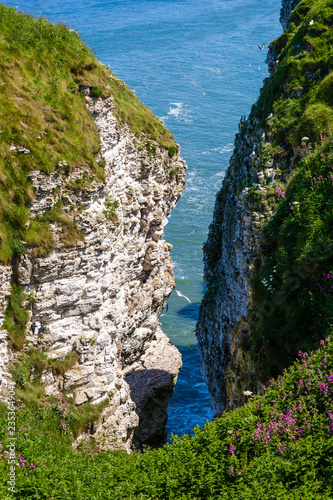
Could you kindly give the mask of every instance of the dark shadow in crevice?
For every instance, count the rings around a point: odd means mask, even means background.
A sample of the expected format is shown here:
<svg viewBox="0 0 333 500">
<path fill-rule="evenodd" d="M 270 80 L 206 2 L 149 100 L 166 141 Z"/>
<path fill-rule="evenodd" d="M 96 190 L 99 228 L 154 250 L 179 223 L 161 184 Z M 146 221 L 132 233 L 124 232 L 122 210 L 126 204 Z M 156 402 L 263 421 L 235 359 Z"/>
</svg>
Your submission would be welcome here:
<svg viewBox="0 0 333 500">
<path fill-rule="evenodd" d="M 136 412 L 139 417 L 139 425 L 134 429 L 133 442 L 134 447 L 141 449 L 145 446 L 156 448 L 165 444 L 167 437 L 165 426 L 167 422 L 167 412 L 169 400 L 173 393 L 174 385 L 173 374 L 164 370 L 150 369 L 139 368 L 126 375 L 125 380 L 129 385 L 131 392 L 131 398 L 136 405 Z"/>
</svg>

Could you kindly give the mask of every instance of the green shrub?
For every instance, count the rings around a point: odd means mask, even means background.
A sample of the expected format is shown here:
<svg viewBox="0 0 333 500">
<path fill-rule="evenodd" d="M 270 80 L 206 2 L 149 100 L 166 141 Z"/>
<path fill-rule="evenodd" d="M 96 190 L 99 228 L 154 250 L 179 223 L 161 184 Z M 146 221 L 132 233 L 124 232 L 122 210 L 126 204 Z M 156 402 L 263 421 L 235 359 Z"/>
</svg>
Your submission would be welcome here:
<svg viewBox="0 0 333 500">
<path fill-rule="evenodd" d="M 26 324 L 29 319 L 29 313 L 23 305 L 26 299 L 22 286 L 14 282 L 12 285 L 11 293 L 5 313 L 5 318 L 3 324 L 3 326 L 7 331 L 13 346 L 17 349 L 21 349 L 24 344 L 26 332 Z"/>
<path fill-rule="evenodd" d="M 252 285 L 254 292 L 254 312 L 261 321 L 261 325 L 252 332 L 256 342 L 264 346 L 270 361 L 270 365 L 280 369 L 290 364 L 299 350 L 310 351 L 324 333 L 329 332 L 331 327 L 331 312 L 333 308 L 333 181 L 333 134 L 330 132 L 313 151 L 309 150 L 307 155 L 292 178 L 287 188 L 285 197 L 281 197 L 276 213 L 269 221 L 263 231 L 264 251 L 264 262 L 255 274 Z"/>
<path fill-rule="evenodd" d="M 8 491 L 7 476 L 9 469 L 8 451 L 9 439 L 3 432 L 0 450 L 0 494 L 5 498 L 15 498 L 83 500 L 164 499 L 215 500 L 227 498 L 238 500 L 257 498 L 261 500 L 282 499 L 331 499 L 333 484 L 333 428 L 332 417 L 333 367 L 333 343 L 327 339 L 310 355 L 299 351 L 298 361 L 277 379 L 271 381 L 264 395 L 249 396 L 247 405 L 205 424 L 203 428 L 196 427 L 192 436 L 173 437 L 172 442 L 157 450 L 143 448 L 142 452 L 133 451 L 131 455 L 120 451 L 100 452 L 93 442 L 81 445 L 78 450 L 72 449 L 73 437 L 80 431 L 90 430 L 93 419 L 98 419 L 101 409 L 110 402 L 105 400 L 98 408 L 88 404 L 75 409 L 69 403 L 39 398 L 39 404 L 21 406 L 16 413 L 16 446 L 17 458 L 15 495 Z M 0 428 L 5 429 L 7 425 L 7 408 L 0 404 Z"/>
<path fill-rule="evenodd" d="M 146 149 L 149 157 L 155 157 L 156 153 L 156 145 L 152 142 L 148 140 L 147 140 L 145 144 Z"/>
<path fill-rule="evenodd" d="M 171 158 L 177 154 L 178 152 L 178 148 L 176 145 L 174 146 L 169 147 L 168 152 L 169 157 Z"/>
<path fill-rule="evenodd" d="M 271 66 L 271 75 L 266 80 L 257 103 L 253 107 L 251 115 L 258 120 L 265 128 L 267 117 L 272 113 L 274 117 L 270 120 L 271 128 L 271 136 L 277 144 L 300 144 L 303 136 L 307 135 L 312 142 L 318 140 L 320 132 L 324 126 L 332 124 L 332 73 L 333 68 L 332 59 L 332 50 L 333 34 L 331 28 L 331 21 L 333 14 L 332 5 L 324 0 L 303 0 L 292 15 L 290 26 L 287 31 L 272 43 L 275 62 Z"/>
<path fill-rule="evenodd" d="M 60 359 L 54 360 L 51 361 L 50 364 L 55 374 L 59 375 L 63 374 L 77 363 L 79 357 L 77 353 L 73 351 L 72 351 L 66 355 L 64 359 Z"/>
<path fill-rule="evenodd" d="M 103 91 L 100 87 L 96 86 L 98 87 L 92 87 L 90 90 L 90 96 L 96 98 L 102 97 L 103 95 Z"/>
<path fill-rule="evenodd" d="M 116 210 L 119 206 L 119 201 L 117 200 L 112 200 L 110 197 L 106 196 L 105 199 L 105 210 L 103 210 L 103 215 L 104 213 L 105 217 L 112 220 L 117 219 L 117 214 Z"/>
</svg>

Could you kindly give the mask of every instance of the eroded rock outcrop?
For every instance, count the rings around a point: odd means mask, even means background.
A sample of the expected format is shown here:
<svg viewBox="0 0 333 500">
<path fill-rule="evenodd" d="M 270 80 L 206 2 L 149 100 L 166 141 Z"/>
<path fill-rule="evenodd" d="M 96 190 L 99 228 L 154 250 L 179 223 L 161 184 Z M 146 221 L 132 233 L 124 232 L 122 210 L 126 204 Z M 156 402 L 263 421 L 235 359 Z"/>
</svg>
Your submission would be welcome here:
<svg viewBox="0 0 333 500">
<path fill-rule="evenodd" d="M 36 195 L 31 207 L 31 214 L 42 214 L 62 200 L 65 212 L 73 219 L 84 236 L 72 245 L 63 241 L 62 228 L 56 221 L 51 225 L 57 244 L 51 255 L 37 258 L 31 248 L 18 259 L 13 268 L 4 266 L 1 270 L 2 275 L 1 308 L 3 312 L 9 294 L 12 274 L 27 294 L 34 297 L 25 350 L 34 347 L 46 353 L 50 359 L 63 359 L 71 352 L 77 353 L 77 362 L 63 374 L 55 374 L 51 368 L 45 371 L 42 377 L 47 395 L 60 396 L 63 391 L 72 391 L 77 405 L 89 402 L 96 405 L 109 398 L 109 403 L 89 431 L 101 449 L 130 449 L 135 428 L 136 442 L 157 445 L 163 442 L 167 407 L 181 364 L 181 355 L 160 330 L 159 317 L 174 286 L 173 265 L 170 256 L 171 247 L 163 238 L 163 228 L 183 189 L 186 166 L 177 152 L 171 159 L 168 150 L 156 144 L 153 151 L 147 147 L 147 141 L 134 136 L 126 126 L 119 126 L 114 114 L 112 97 L 105 99 L 93 99 L 87 95 L 86 102 L 98 126 L 101 142 L 101 153 L 105 161 L 105 182 L 93 182 L 82 188 L 90 174 L 78 169 L 69 174 L 60 170 L 49 175 L 39 171 L 32 171 L 30 175 Z M 1 371 L 8 371 L 9 358 L 5 331 L 1 331 Z M 31 322 L 47 326 L 42 338 L 31 332 Z M 153 420 L 151 427 L 146 418 L 147 410 Z"/>
<path fill-rule="evenodd" d="M 252 343 L 245 344 L 248 333 L 248 319 L 247 315 L 250 302 L 250 277 L 260 249 L 261 232 L 260 228 L 271 212 L 266 196 L 278 168 L 273 162 L 263 165 L 259 154 L 263 146 L 263 132 L 257 124 L 250 122 L 240 124 L 241 132 L 236 137 L 234 153 L 220 192 L 217 196 L 213 219 L 204 251 L 204 272 L 208 290 L 201 305 L 197 330 L 198 345 L 201 358 L 202 370 L 211 395 L 214 409 L 217 413 L 226 408 L 234 408 L 244 401 L 243 391 L 260 392 L 262 387 L 260 353 L 254 353 Z M 248 178 L 257 183 L 254 190 L 241 186 Z"/>
<path fill-rule="evenodd" d="M 300 2 L 302 0 L 282 0 L 282 5 L 280 13 L 280 20 L 282 27 L 284 31 L 287 29 L 288 25 L 289 18 L 292 10 L 296 8 L 296 7 Z"/>
</svg>

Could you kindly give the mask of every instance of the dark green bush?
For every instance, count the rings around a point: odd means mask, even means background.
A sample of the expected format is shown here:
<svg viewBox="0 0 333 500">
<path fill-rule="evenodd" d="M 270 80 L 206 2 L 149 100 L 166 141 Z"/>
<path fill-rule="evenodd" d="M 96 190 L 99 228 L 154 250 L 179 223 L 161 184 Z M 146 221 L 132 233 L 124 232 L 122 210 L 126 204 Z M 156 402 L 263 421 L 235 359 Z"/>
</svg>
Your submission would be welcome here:
<svg viewBox="0 0 333 500">
<path fill-rule="evenodd" d="M 90 90 L 90 96 L 94 98 L 98 98 L 103 96 L 103 91 L 100 87 L 96 86 L 98 87 L 92 87 Z"/>
<path fill-rule="evenodd" d="M 178 152 L 178 147 L 176 146 L 171 146 L 173 147 L 169 147 L 168 152 L 169 157 L 171 158 L 177 154 Z"/>
</svg>

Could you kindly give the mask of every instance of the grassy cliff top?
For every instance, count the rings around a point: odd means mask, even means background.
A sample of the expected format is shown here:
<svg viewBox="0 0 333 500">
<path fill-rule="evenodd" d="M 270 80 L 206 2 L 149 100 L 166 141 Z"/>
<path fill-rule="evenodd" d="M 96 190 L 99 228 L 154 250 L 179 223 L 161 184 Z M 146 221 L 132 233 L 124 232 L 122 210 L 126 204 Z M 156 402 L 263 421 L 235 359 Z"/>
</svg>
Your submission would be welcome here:
<svg viewBox="0 0 333 500">
<path fill-rule="evenodd" d="M 271 45 L 271 52 L 273 59 L 270 63 L 271 75 L 266 80 L 259 99 L 252 111 L 252 116 L 257 118 L 265 128 L 267 118 L 270 131 L 270 137 L 279 144 L 292 145 L 300 145 L 303 136 L 307 136 L 313 141 L 317 141 L 322 130 L 333 124 L 333 2 L 329 0 L 303 0 L 291 14 L 289 28 L 276 40 Z M 272 112 L 274 117 L 268 119 Z"/>
<path fill-rule="evenodd" d="M 169 150 L 170 156 L 177 150 L 172 135 L 150 109 L 146 108 L 126 85 L 95 58 L 93 54 L 76 33 L 60 23 L 55 25 L 43 18 L 36 19 L 13 8 L 7 8 L 0 4 L 0 261 L 6 263 L 17 253 L 24 251 L 24 241 L 31 245 L 47 247 L 51 245 L 51 236 L 45 225 L 46 242 L 41 241 L 41 222 L 29 220 L 29 204 L 35 196 L 28 175 L 30 170 L 39 170 L 49 173 L 58 167 L 59 163 L 66 162 L 70 171 L 77 167 L 89 169 L 98 181 L 104 178 L 104 172 L 97 160 L 100 147 L 98 131 L 95 123 L 85 104 L 85 95 L 79 91 L 82 84 L 92 89 L 91 96 L 113 96 L 116 115 L 120 124 L 127 124 L 132 132 L 139 137 L 155 141 Z"/>
</svg>

